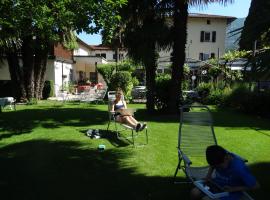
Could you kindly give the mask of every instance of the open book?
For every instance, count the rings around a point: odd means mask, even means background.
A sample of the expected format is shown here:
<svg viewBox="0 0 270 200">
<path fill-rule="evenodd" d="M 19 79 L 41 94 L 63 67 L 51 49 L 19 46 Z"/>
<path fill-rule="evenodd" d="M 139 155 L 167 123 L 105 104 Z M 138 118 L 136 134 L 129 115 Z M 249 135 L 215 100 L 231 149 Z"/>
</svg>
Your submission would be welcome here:
<svg viewBox="0 0 270 200">
<path fill-rule="evenodd" d="M 216 199 L 230 195 L 229 194 L 229 193 L 224 191 L 222 188 L 213 182 L 206 182 L 203 180 L 199 180 L 194 182 L 195 186 L 203 192 L 209 197 L 212 199 Z"/>
<path fill-rule="evenodd" d="M 118 112 L 122 115 L 133 115 L 134 113 L 135 111 L 136 113 L 136 109 L 132 109 L 126 108 L 128 109 L 120 109 L 116 111 Z"/>
</svg>

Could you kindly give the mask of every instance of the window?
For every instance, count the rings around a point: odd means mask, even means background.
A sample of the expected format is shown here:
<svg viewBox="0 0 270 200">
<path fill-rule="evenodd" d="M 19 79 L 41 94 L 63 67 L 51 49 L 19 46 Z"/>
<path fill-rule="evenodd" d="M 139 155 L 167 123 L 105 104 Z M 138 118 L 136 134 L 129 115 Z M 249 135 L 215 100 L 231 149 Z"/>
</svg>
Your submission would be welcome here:
<svg viewBox="0 0 270 200">
<path fill-rule="evenodd" d="M 200 41 L 203 42 L 210 42 L 210 37 L 211 39 L 210 35 L 211 36 L 210 32 L 201 31 Z"/>
<path fill-rule="evenodd" d="M 207 24 L 210 25 L 211 23 L 211 22 L 208 18 L 207 20 Z"/>
<path fill-rule="evenodd" d="M 212 42 L 216 42 L 216 31 L 212 31 Z"/>
<path fill-rule="evenodd" d="M 211 57 L 209 58 L 215 58 L 215 53 L 211 53 Z"/>
<path fill-rule="evenodd" d="M 90 82 L 95 83 L 97 83 L 97 73 L 95 72 L 90 72 L 89 76 L 90 74 Z"/>
<path fill-rule="evenodd" d="M 163 70 L 159 68 L 157 69 L 157 73 L 163 73 Z"/>
<path fill-rule="evenodd" d="M 209 58 L 209 54 L 204 53 L 200 53 L 199 56 L 199 60 L 204 61 L 204 60 L 208 60 Z"/>
<path fill-rule="evenodd" d="M 119 55 L 119 60 L 123 60 L 124 58 L 124 54 L 122 53 L 120 54 Z"/>
<path fill-rule="evenodd" d="M 69 78 L 70 81 L 73 81 L 74 77 L 74 70 L 72 69 L 70 69 Z"/>
<path fill-rule="evenodd" d="M 164 73 L 167 74 L 171 74 L 171 69 L 167 67 L 165 68 L 164 69 Z"/>
<path fill-rule="evenodd" d="M 124 54 L 119 54 L 119 60 L 123 60 L 124 56 Z M 116 54 L 113 54 L 113 58 L 115 61 L 116 57 Z"/>
<path fill-rule="evenodd" d="M 78 72 L 79 77 L 79 81 L 83 81 L 86 77 L 86 76 L 85 72 L 81 71 Z"/>
<path fill-rule="evenodd" d="M 119 59 L 122 60 L 123 60 L 124 56 L 124 54 L 119 54 Z"/>
<path fill-rule="evenodd" d="M 106 59 L 106 53 L 99 53 L 95 55 L 98 57 L 102 57 Z"/>
</svg>

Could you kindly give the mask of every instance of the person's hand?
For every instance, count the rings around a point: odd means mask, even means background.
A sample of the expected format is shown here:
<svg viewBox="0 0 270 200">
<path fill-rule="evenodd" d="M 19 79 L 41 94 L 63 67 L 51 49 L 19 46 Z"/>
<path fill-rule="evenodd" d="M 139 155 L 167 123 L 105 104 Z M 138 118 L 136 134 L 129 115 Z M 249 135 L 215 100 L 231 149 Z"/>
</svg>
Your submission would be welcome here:
<svg viewBox="0 0 270 200">
<path fill-rule="evenodd" d="M 202 179 L 206 182 L 210 182 L 211 181 L 211 177 L 207 176 L 206 177 Z"/>
<path fill-rule="evenodd" d="M 230 186 L 224 186 L 223 189 L 224 191 L 229 192 L 233 192 L 234 190 L 234 188 Z"/>
</svg>

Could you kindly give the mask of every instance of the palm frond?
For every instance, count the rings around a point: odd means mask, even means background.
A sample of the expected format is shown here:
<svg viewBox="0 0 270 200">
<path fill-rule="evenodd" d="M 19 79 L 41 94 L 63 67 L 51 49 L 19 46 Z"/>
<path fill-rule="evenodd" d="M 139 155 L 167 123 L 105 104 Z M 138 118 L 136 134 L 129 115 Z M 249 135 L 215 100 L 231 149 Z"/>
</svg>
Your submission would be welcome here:
<svg viewBox="0 0 270 200">
<path fill-rule="evenodd" d="M 11 38 L 0 38 L 0 46 L 1 52 L 4 52 L 10 50 L 17 50 L 21 48 L 22 42 L 20 39 L 13 37 L 9 37 Z"/>
</svg>

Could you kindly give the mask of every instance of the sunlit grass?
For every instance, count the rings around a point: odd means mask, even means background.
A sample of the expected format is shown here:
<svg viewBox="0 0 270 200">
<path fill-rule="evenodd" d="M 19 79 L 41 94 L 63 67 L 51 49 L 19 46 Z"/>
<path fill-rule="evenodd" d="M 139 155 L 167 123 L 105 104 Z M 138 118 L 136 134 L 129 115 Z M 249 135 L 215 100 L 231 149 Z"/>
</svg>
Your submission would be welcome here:
<svg viewBox="0 0 270 200">
<path fill-rule="evenodd" d="M 171 181 L 178 161 L 176 148 L 179 122 L 178 116 L 172 116 L 156 114 L 152 115 L 147 114 L 144 104 L 133 104 L 128 107 L 138 108 L 136 119 L 148 122 L 149 144 L 143 147 L 134 148 L 125 140 L 118 140 L 113 132 L 107 132 L 107 105 L 68 103 L 42 101 L 37 105 L 17 105 L 17 111 L 10 111 L 4 110 L 0 115 L 0 187 L 3 199 L 133 199 L 188 199 L 189 185 L 174 185 Z M 269 120 L 242 114 L 227 110 L 218 110 L 212 107 L 216 136 L 220 145 L 248 159 L 252 171 L 257 177 L 262 186 L 261 190 L 257 191 L 253 194 L 256 199 L 261 199 L 268 194 L 270 176 L 268 172 L 270 163 L 270 127 Z M 91 139 L 84 134 L 87 129 L 99 129 L 106 137 L 101 139 Z M 99 144 L 103 144 L 107 147 L 104 152 L 99 152 L 97 148 Z"/>
</svg>

